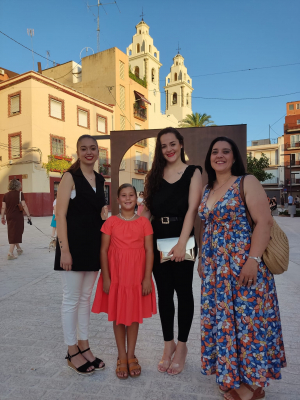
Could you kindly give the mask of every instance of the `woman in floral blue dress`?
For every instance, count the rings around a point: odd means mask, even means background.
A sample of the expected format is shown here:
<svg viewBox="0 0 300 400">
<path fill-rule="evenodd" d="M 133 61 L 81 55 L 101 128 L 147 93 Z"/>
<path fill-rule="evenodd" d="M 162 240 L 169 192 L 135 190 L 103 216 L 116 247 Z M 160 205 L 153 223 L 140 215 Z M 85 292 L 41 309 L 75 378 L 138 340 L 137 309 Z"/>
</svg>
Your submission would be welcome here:
<svg viewBox="0 0 300 400">
<path fill-rule="evenodd" d="M 272 274 L 261 259 L 263 253 L 269 241 L 272 222 L 266 195 L 259 181 L 253 176 L 246 176 L 244 180 L 244 194 L 251 215 L 256 225 L 252 235 L 245 211 L 245 207 L 240 195 L 240 182 L 245 170 L 238 148 L 232 140 L 225 137 L 218 137 L 211 143 L 206 159 L 205 166 L 208 176 L 208 182 L 199 209 L 201 220 L 202 262 L 198 270 L 202 279 L 201 304 L 202 372 L 207 375 L 216 374 L 220 390 L 228 400 L 248 400 L 265 399 L 264 387 L 269 386 L 269 379 L 281 379 L 281 367 L 286 366 L 278 302 L 274 278 Z"/>
</svg>

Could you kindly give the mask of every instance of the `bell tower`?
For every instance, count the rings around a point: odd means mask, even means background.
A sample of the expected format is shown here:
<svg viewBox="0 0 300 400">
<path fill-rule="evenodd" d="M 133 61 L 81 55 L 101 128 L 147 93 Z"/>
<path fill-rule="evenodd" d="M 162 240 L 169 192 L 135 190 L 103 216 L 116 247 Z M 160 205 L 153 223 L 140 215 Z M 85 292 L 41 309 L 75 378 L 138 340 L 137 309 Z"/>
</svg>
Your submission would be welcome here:
<svg viewBox="0 0 300 400">
<path fill-rule="evenodd" d="M 161 113 L 161 101 L 159 81 L 159 70 L 162 65 L 160 62 L 160 53 L 154 45 L 153 43 L 153 39 L 149 34 L 149 27 L 142 18 L 142 21 L 136 25 L 136 32 L 133 37 L 132 42 L 127 48 L 127 54 L 129 58 L 129 63 L 131 70 L 139 79 L 146 79 L 148 91 L 148 99 L 151 104 L 147 109 L 149 122 L 154 120 L 157 115 Z"/>
<path fill-rule="evenodd" d="M 164 88 L 166 93 L 166 113 L 172 114 L 177 118 L 179 122 L 184 119 L 186 115 L 192 113 L 192 91 L 194 90 L 192 86 L 192 80 L 187 73 L 187 69 L 184 64 L 184 57 L 180 54 L 178 48 L 178 53 L 173 59 L 173 64 L 170 69 L 170 73 L 166 76 L 166 83 Z"/>
</svg>

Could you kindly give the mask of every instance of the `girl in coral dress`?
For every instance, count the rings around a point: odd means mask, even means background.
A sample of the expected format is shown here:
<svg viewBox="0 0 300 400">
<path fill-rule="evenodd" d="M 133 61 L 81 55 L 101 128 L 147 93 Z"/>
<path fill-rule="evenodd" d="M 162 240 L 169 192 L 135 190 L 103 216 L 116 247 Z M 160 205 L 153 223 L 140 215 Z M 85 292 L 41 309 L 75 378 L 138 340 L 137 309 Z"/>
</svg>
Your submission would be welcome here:
<svg viewBox="0 0 300 400">
<path fill-rule="evenodd" d="M 153 231 L 149 220 L 134 213 L 135 206 L 137 201 L 137 194 L 135 188 L 129 184 L 122 184 L 118 190 L 118 202 L 121 206 L 120 213 L 116 216 L 112 216 L 102 225 L 101 254 L 101 272 L 92 309 L 94 313 L 104 312 L 108 314 L 108 320 L 113 322 L 114 332 L 118 349 L 118 355 L 116 375 L 119 379 L 127 379 L 129 374 L 133 377 L 138 377 L 141 373 L 141 368 L 135 355 L 135 348 L 138 334 L 139 324 L 143 322 L 143 318 L 148 318 L 157 313 L 156 308 L 155 286 L 152 280 L 153 254 Z M 126 332 L 127 334 L 127 352 L 126 349 Z"/>
</svg>

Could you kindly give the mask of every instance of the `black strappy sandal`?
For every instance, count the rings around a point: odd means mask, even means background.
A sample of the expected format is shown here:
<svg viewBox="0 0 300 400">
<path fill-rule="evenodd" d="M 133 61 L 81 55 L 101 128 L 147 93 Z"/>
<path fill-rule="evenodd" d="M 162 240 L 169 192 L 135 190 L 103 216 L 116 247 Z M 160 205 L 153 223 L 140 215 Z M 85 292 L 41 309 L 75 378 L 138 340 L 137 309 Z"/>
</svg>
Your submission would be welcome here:
<svg viewBox="0 0 300 400">
<path fill-rule="evenodd" d="M 76 372 L 81 375 L 88 375 L 93 374 L 95 370 L 87 371 L 88 368 L 94 365 L 88 361 L 80 367 L 76 368 L 71 361 L 71 359 L 81 353 L 80 351 L 73 355 L 70 355 L 68 351 L 67 356 L 64 358 L 68 360 L 68 367 L 72 369 Z"/>
<path fill-rule="evenodd" d="M 95 357 L 95 360 L 92 362 L 89 363 L 93 366 L 94 366 L 95 370 L 103 370 L 105 367 L 105 362 L 104 364 L 103 360 L 99 359 L 100 358 Z M 82 351 L 81 351 L 78 346 L 78 348 L 80 353 L 82 354 L 91 349 L 90 348 L 90 347 Z M 100 364 L 103 363 L 103 364 L 100 368 Z"/>
</svg>

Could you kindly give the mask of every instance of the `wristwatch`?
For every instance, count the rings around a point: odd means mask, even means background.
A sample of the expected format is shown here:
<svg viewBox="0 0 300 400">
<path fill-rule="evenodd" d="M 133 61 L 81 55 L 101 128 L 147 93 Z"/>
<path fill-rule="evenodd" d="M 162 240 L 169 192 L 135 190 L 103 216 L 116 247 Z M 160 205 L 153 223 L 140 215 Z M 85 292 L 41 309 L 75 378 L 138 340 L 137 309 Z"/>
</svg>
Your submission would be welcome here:
<svg viewBox="0 0 300 400">
<path fill-rule="evenodd" d="M 250 256 L 247 258 L 251 259 L 255 259 L 253 260 L 257 261 L 258 265 L 262 260 L 261 257 L 256 257 Z"/>
</svg>

